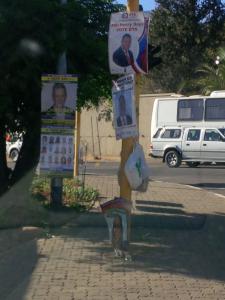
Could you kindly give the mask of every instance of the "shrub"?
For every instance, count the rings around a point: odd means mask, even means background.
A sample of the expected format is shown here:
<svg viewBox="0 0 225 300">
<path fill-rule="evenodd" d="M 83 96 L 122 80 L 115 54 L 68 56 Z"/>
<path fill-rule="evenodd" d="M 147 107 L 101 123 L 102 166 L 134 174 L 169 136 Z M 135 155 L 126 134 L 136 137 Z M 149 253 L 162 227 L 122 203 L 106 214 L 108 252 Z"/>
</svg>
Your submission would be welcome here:
<svg viewBox="0 0 225 300">
<path fill-rule="evenodd" d="M 81 183 L 78 179 L 64 179 L 63 190 L 63 201 L 64 207 L 74 208 L 77 211 L 86 211 L 91 209 L 94 205 L 99 196 L 99 192 L 95 189 L 90 187 L 83 187 Z M 47 208 L 51 208 L 50 197 L 50 179 L 42 177 L 35 177 L 32 183 L 31 189 L 31 193 L 34 198 L 42 203 L 43 206 Z"/>
</svg>

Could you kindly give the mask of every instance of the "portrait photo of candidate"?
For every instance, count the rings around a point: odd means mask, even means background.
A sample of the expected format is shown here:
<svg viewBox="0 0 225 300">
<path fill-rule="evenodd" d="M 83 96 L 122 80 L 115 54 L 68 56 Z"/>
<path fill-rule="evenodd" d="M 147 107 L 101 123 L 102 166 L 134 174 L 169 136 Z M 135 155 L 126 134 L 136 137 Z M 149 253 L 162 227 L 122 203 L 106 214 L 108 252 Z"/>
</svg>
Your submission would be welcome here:
<svg viewBox="0 0 225 300">
<path fill-rule="evenodd" d="M 64 165 L 66 164 L 66 158 L 67 157 L 63 156 L 61 158 L 61 164 Z"/>
<path fill-rule="evenodd" d="M 69 157 L 67 159 L 67 165 L 71 165 L 72 163 L 72 159 L 73 158 Z"/>
<path fill-rule="evenodd" d="M 54 144 L 54 138 L 55 137 L 51 136 L 50 135 L 49 144 Z"/>
<path fill-rule="evenodd" d="M 127 67 L 133 64 L 134 60 L 134 56 L 132 51 L 130 50 L 132 42 L 132 38 L 130 34 L 124 34 L 122 37 L 120 47 L 114 51 L 113 56 L 113 60 L 115 64 L 121 67 Z"/>
<path fill-rule="evenodd" d="M 133 123 L 132 116 L 131 112 L 128 112 L 128 109 L 125 97 L 123 96 L 125 95 L 120 95 L 118 99 L 117 111 L 116 115 L 117 117 L 116 121 L 117 125 L 117 127 L 127 126 L 132 124 Z"/>
<path fill-rule="evenodd" d="M 48 140 L 47 136 L 43 135 L 42 138 L 42 144 L 45 145 L 46 145 Z"/>
<path fill-rule="evenodd" d="M 48 163 L 51 164 L 52 164 L 52 156 L 48 156 Z"/>
<path fill-rule="evenodd" d="M 42 93 L 42 117 L 45 119 L 71 120 L 73 120 L 75 116 L 75 112 L 73 108 L 75 108 L 75 92 L 71 89 L 75 86 L 71 84 L 65 84 L 60 82 L 57 82 L 53 83 L 48 83 L 44 85 Z M 68 88 L 69 90 L 69 98 L 68 95 Z M 71 98 L 74 97 L 73 99 Z"/>
</svg>

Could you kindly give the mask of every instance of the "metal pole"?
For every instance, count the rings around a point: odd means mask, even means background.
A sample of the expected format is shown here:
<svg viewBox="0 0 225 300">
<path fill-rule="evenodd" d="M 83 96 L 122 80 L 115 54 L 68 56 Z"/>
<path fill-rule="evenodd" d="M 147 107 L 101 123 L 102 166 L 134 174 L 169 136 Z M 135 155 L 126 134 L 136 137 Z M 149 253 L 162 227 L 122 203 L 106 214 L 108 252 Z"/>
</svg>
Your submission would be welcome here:
<svg viewBox="0 0 225 300">
<path fill-rule="evenodd" d="M 62 206 L 63 200 L 63 178 L 59 177 L 53 177 L 55 178 L 51 178 L 51 204 L 56 207 L 58 207 Z M 66 52 L 64 51 L 60 56 L 58 60 L 57 69 L 57 74 L 67 74 L 67 65 Z M 63 5 L 67 3 L 67 0 L 62 0 L 59 2 Z M 65 35 L 65 31 L 63 34 Z"/>
</svg>

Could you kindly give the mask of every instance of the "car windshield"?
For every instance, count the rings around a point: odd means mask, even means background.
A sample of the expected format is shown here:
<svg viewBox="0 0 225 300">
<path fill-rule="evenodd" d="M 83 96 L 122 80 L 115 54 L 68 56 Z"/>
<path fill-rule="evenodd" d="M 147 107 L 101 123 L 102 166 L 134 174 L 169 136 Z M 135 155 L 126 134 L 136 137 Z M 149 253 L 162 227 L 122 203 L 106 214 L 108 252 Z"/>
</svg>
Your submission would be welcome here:
<svg viewBox="0 0 225 300">
<path fill-rule="evenodd" d="M 224 137 L 225 137 L 225 128 L 220 128 L 219 130 Z"/>
</svg>

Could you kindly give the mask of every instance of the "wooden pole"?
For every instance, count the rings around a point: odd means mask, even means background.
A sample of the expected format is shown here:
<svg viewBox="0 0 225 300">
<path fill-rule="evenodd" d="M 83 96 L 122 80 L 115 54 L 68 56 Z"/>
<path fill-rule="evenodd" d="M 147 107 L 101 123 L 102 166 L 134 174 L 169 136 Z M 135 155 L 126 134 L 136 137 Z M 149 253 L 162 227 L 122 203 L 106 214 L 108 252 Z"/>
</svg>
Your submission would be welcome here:
<svg viewBox="0 0 225 300">
<path fill-rule="evenodd" d="M 79 174 L 79 155 L 80 139 L 80 128 L 81 118 L 81 114 L 78 110 L 76 113 L 76 117 L 75 140 L 75 150 L 74 167 L 74 177 L 77 177 Z"/>
<path fill-rule="evenodd" d="M 121 161 L 119 174 L 120 192 L 120 197 L 124 198 L 128 200 L 131 200 L 131 196 L 132 192 L 129 184 L 125 174 L 124 169 L 126 162 L 130 154 L 132 153 L 134 145 L 134 139 L 132 138 L 129 138 L 122 140 Z M 140 75 L 136 75 L 135 78 L 136 97 L 135 98 L 136 107 L 137 123 L 138 125 L 139 120 L 138 115 L 139 117 L 139 100 L 140 96 L 139 89 Z M 127 11 L 130 12 L 139 11 L 139 0 L 128 0 L 127 5 Z"/>
</svg>

